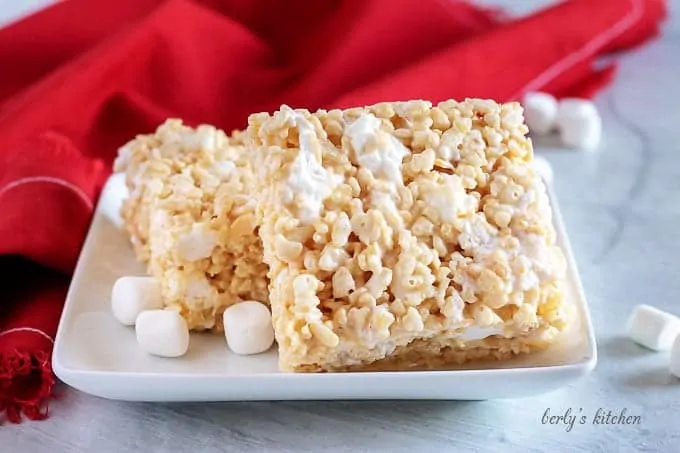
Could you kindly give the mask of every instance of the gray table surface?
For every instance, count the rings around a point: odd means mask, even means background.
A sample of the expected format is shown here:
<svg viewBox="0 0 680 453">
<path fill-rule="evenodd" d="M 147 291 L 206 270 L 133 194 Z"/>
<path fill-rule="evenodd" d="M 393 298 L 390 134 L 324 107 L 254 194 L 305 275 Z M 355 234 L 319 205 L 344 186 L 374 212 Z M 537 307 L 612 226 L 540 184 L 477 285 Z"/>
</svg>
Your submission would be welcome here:
<svg viewBox="0 0 680 453">
<path fill-rule="evenodd" d="M 550 160 L 556 172 L 555 185 L 594 318 L 600 357 L 596 370 L 586 378 L 563 389 L 528 399 L 478 402 L 321 402 L 177 404 L 172 405 L 116 402 L 96 398 L 62 387 L 62 397 L 51 404 L 51 417 L 46 421 L 0 426 L 0 453 L 72 452 L 257 451 L 305 452 L 334 451 L 400 451 L 617 452 L 680 452 L 680 381 L 668 375 L 668 353 L 649 353 L 622 337 L 626 319 L 634 304 L 649 303 L 680 314 L 680 204 L 677 197 L 680 192 L 680 37 L 679 0 L 671 0 L 672 13 L 659 40 L 625 56 L 615 83 L 597 99 L 604 122 L 604 142 L 599 150 L 589 153 L 539 146 L 537 151 Z M 641 423 L 633 425 L 604 425 L 590 423 L 598 409 L 641 416 Z M 574 426 L 542 424 L 546 408 L 554 414 L 563 414 L 569 408 L 589 417 L 588 423 Z M 513 3 L 513 9 L 522 13 L 548 1 L 485 1 L 491 4 Z"/>
</svg>

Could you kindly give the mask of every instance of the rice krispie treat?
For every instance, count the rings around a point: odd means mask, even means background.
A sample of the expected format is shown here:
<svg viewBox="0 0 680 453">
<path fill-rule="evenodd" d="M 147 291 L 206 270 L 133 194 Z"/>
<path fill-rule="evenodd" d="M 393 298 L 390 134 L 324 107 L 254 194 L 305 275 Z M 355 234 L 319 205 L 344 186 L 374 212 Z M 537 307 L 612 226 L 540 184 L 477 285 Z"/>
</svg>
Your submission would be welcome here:
<svg viewBox="0 0 680 453">
<path fill-rule="evenodd" d="M 138 258 L 147 265 L 149 273 L 161 282 L 164 306 L 178 308 L 192 330 L 221 329 L 221 315 L 226 307 L 241 300 L 255 300 L 267 303 L 267 267 L 262 261 L 262 247 L 255 220 L 255 202 L 253 196 L 254 174 L 239 132 L 229 137 L 222 131 L 204 124 L 194 129 L 184 125 L 178 120 L 168 120 L 152 134 L 138 136 L 121 148 L 113 170 L 125 172 L 130 195 L 124 202 L 121 215 Z"/>
<path fill-rule="evenodd" d="M 257 178 L 259 231 L 271 282 L 269 295 L 282 370 L 331 371 L 354 369 L 401 369 L 444 366 L 478 358 L 502 359 L 549 346 L 566 324 L 563 284 L 566 262 L 555 242 L 552 214 L 543 182 L 532 167 L 533 152 L 521 106 L 474 99 L 463 102 L 447 101 L 434 106 L 424 101 L 384 103 L 364 108 L 311 112 L 283 107 L 272 115 L 263 113 L 250 116 L 248 134 L 261 167 Z"/>
</svg>

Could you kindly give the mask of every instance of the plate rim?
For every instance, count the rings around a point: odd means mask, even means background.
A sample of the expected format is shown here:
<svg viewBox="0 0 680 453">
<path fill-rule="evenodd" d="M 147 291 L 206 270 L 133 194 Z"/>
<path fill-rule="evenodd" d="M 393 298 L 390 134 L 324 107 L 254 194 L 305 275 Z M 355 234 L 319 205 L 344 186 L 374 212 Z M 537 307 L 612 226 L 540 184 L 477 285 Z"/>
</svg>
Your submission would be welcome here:
<svg viewBox="0 0 680 453">
<path fill-rule="evenodd" d="M 583 302 L 577 305 L 586 331 L 584 338 L 587 342 L 583 356 L 577 360 L 561 364 L 474 369 L 391 371 L 348 371 L 340 373 L 288 373 L 284 372 L 233 374 L 165 372 L 142 372 L 93 369 L 87 370 L 66 366 L 61 361 L 61 352 L 64 347 L 65 326 L 73 308 L 72 300 L 76 285 L 77 277 L 85 265 L 84 255 L 94 239 L 94 222 L 103 215 L 100 200 L 116 173 L 112 173 L 103 187 L 88 227 L 87 234 L 80 251 L 59 321 L 52 354 L 52 367 L 55 374 L 59 379 L 70 386 L 90 394 L 97 394 L 80 383 L 80 379 L 112 378 L 124 381 L 161 378 L 168 381 L 183 381 L 222 380 L 226 383 L 251 379 L 266 380 L 274 379 L 278 383 L 291 381 L 298 382 L 331 382 L 337 380 L 376 379 L 385 381 L 421 379 L 447 377 L 464 379 L 483 376 L 494 377 L 511 374 L 520 375 L 528 379 L 554 374 L 570 374 L 572 380 L 586 376 L 596 368 L 598 361 L 597 342 L 589 306 L 577 264 L 552 182 L 545 175 L 541 175 L 550 201 L 553 223 L 567 262 L 567 272 L 572 274 L 570 277 L 578 298 Z M 542 159 L 548 161 L 537 155 L 534 160 Z"/>
</svg>

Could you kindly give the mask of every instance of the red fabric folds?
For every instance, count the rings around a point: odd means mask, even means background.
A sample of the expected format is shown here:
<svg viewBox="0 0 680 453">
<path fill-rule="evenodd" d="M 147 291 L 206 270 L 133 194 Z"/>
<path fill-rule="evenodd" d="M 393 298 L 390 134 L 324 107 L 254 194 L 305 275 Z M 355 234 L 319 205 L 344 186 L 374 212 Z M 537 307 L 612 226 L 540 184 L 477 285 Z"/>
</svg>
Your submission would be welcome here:
<svg viewBox="0 0 680 453">
<path fill-rule="evenodd" d="M 118 147 L 137 133 L 149 132 L 167 117 L 180 117 L 190 124 L 210 123 L 227 130 L 245 127 L 249 113 L 274 110 L 282 104 L 313 109 L 363 105 L 382 101 L 421 98 L 436 102 L 447 98 L 484 97 L 503 101 L 519 99 L 528 90 L 544 90 L 559 96 L 593 96 L 613 79 L 616 62 L 598 70 L 593 65 L 600 57 L 634 47 L 655 36 L 666 9 L 662 0 L 570 0 L 517 20 L 466 1 L 446 0 L 203 0 L 121 0 L 114 2 L 66 0 L 0 31 L 0 129 L 0 263 L 6 282 L 0 305 L 0 413 L 16 423 L 22 414 L 35 419 L 43 417 L 53 381 L 49 361 L 54 337 L 67 286 L 100 191 Z"/>
</svg>

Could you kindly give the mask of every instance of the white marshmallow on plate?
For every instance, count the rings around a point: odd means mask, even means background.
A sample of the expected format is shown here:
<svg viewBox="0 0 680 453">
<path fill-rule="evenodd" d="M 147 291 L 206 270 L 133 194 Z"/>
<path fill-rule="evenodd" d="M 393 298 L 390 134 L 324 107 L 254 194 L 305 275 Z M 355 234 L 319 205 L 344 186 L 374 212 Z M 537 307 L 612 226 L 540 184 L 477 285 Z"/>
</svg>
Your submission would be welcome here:
<svg viewBox="0 0 680 453">
<path fill-rule="evenodd" d="M 533 160 L 533 164 L 534 168 L 539 175 L 543 178 L 546 183 L 552 183 L 554 175 L 552 167 L 548 160 L 544 158 L 539 156 L 535 156 Z"/>
<path fill-rule="evenodd" d="M 627 331 L 628 335 L 633 341 L 654 351 L 666 351 L 670 349 L 673 343 L 680 332 L 680 318 L 651 306 L 642 304 L 635 307 L 629 318 L 627 325 Z"/>
<path fill-rule="evenodd" d="M 140 313 L 146 310 L 150 310 L 159 309 L 163 307 L 160 284 L 153 277 L 135 276 L 125 276 L 117 279 L 113 286 L 111 296 L 111 310 L 116 319 L 125 325 L 130 326 L 134 325 L 137 318 Z"/>
<path fill-rule="evenodd" d="M 223 322 L 226 340 L 229 347 L 234 353 L 241 355 L 248 355 L 261 353 L 267 351 L 272 345 L 274 341 L 274 335 L 271 314 L 268 308 L 262 303 L 255 301 L 244 301 L 235 304 L 227 308 L 223 314 Z"/>
<path fill-rule="evenodd" d="M 139 345 L 144 351 L 150 354 L 163 357 L 178 357 L 184 355 L 188 350 L 190 339 L 190 335 L 187 322 L 176 310 L 168 309 L 166 310 L 152 310 L 141 312 L 137 318 L 135 325 L 136 338 Z"/>
<path fill-rule="evenodd" d="M 523 103 L 525 120 L 530 132 L 542 135 L 548 134 L 555 128 L 558 108 L 558 102 L 553 96 L 547 93 L 539 92 L 529 92 L 524 96 Z"/>
<path fill-rule="evenodd" d="M 561 141 L 567 147 L 591 150 L 598 147 L 602 136 L 602 121 L 595 105 L 592 101 L 586 99 L 566 98 L 559 102 L 556 120 L 560 135 Z"/>
<path fill-rule="evenodd" d="M 670 361 L 669 366 L 671 374 L 679 378 L 680 378 L 680 335 L 675 338 L 675 339 L 672 345 L 670 355 Z"/>
<path fill-rule="evenodd" d="M 123 221 L 120 212 L 123 202 L 129 195 L 129 191 L 126 185 L 124 173 L 116 173 L 111 176 L 102 190 L 98 203 L 98 209 L 118 228 L 123 228 Z"/>
</svg>

